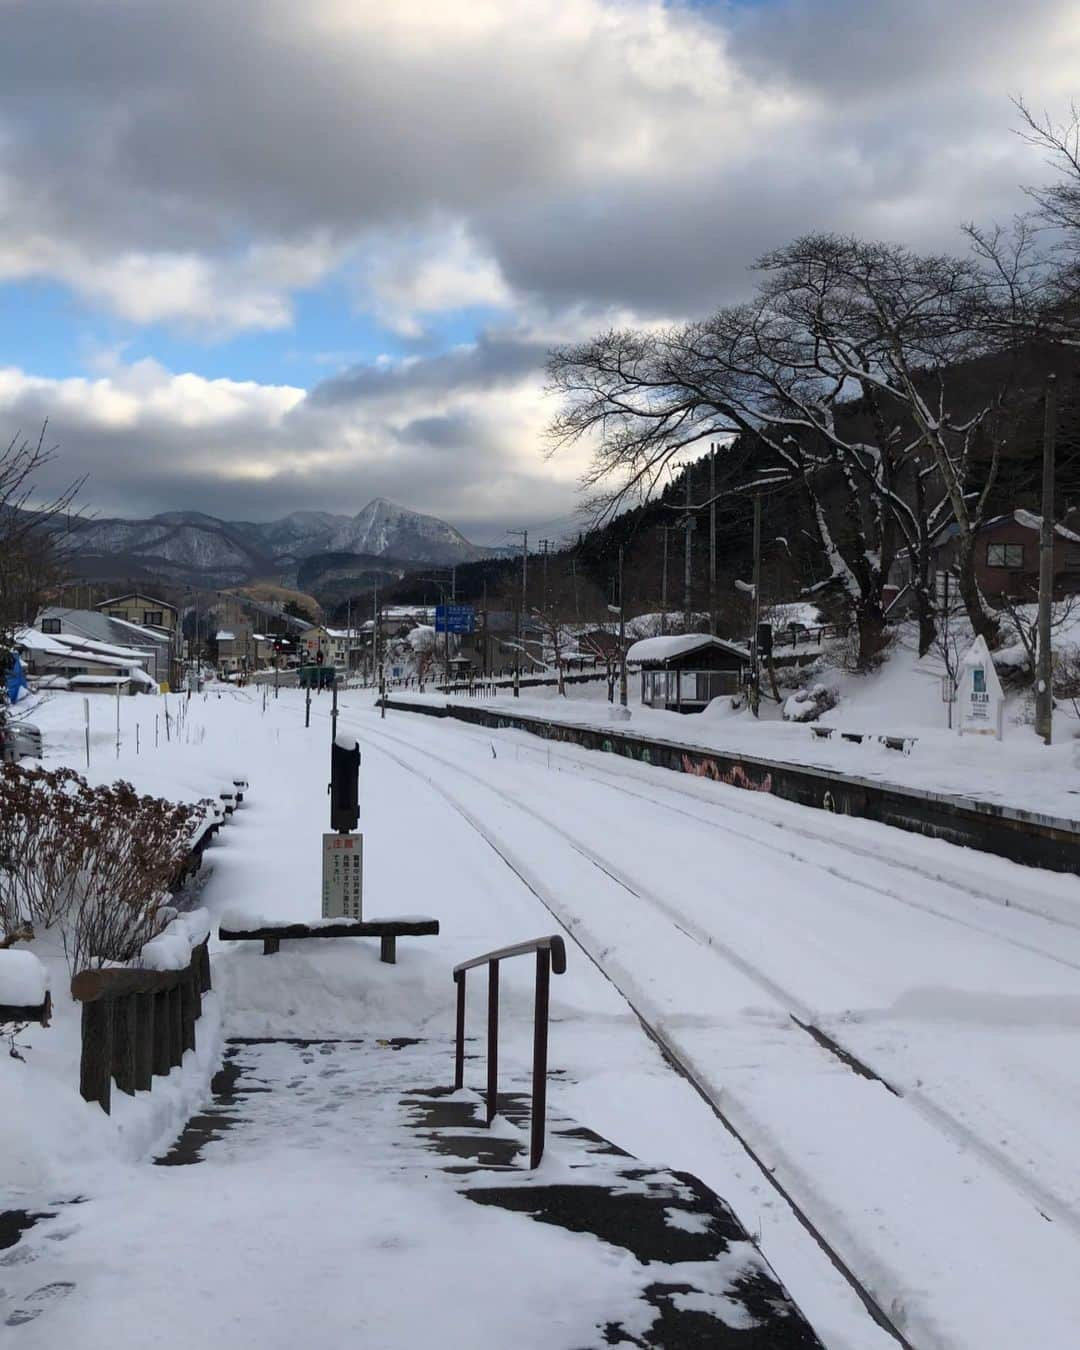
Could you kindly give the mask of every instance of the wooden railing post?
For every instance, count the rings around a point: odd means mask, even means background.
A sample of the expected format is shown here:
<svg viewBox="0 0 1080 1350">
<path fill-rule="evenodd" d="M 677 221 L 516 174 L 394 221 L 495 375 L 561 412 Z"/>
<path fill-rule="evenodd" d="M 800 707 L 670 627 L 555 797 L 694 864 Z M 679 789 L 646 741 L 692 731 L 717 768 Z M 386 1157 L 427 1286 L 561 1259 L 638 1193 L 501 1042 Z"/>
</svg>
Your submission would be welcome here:
<svg viewBox="0 0 1080 1350">
<path fill-rule="evenodd" d="M 134 1095 L 136 1080 L 136 995 L 123 995 L 111 1000 L 100 1000 L 106 1003 L 111 1002 L 113 1007 L 112 1027 L 113 1031 L 113 1074 L 117 1088 L 129 1095 Z"/>
<path fill-rule="evenodd" d="M 546 948 L 536 951 L 536 987 L 535 994 L 531 1132 L 530 1151 L 530 1167 L 537 1167 L 543 1156 L 545 1141 L 548 1032 L 550 977 L 550 951 Z"/>
<path fill-rule="evenodd" d="M 183 1052 L 195 1049 L 195 1023 L 197 1015 L 196 1006 L 195 972 L 192 966 L 180 978 L 178 985 L 181 1025 L 181 1060 Z"/>
<path fill-rule="evenodd" d="M 97 1102 L 106 1113 L 110 1114 L 113 1047 L 112 1002 L 107 997 L 82 1004 L 82 1047 L 80 1067 L 80 1093 L 85 1100 Z"/>
<path fill-rule="evenodd" d="M 499 961 L 489 962 L 488 997 L 487 1084 L 487 1122 L 489 1126 L 497 1111 L 498 1043 L 499 995 Z"/>
<path fill-rule="evenodd" d="M 172 986 L 167 992 L 169 1040 L 169 1058 L 170 1068 L 182 1064 L 184 1049 L 183 1017 L 179 984 Z"/>
<path fill-rule="evenodd" d="M 136 1008 L 135 1067 L 135 1091 L 149 1090 L 152 1085 L 154 1043 L 155 997 L 152 992 L 138 994 L 134 996 Z"/>
<path fill-rule="evenodd" d="M 211 991 L 211 969 L 208 948 L 208 939 L 195 949 L 198 960 L 201 993 L 205 993 Z"/>
<path fill-rule="evenodd" d="M 153 1074 L 159 1076 L 167 1076 L 171 1067 L 169 1018 L 170 1002 L 168 991 L 160 990 L 150 995 L 154 1000 L 153 1039 Z"/>
<path fill-rule="evenodd" d="M 456 979 L 457 989 L 455 1065 L 455 1090 L 462 1090 L 464 1082 L 464 1043 L 466 1000 L 466 975 L 463 971 Z"/>
</svg>

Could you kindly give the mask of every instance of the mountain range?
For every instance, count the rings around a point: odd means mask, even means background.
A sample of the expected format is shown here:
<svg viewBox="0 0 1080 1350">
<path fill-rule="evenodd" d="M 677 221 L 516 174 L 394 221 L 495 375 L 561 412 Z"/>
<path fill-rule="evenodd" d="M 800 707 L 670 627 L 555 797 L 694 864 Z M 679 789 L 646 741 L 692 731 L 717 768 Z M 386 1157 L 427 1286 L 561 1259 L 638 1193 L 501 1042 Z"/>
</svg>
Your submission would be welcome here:
<svg viewBox="0 0 1080 1350">
<path fill-rule="evenodd" d="M 375 569 L 400 576 L 412 566 L 453 565 L 498 555 L 503 551 L 473 546 L 456 528 L 441 520 L 376 497 L 354 516 L 317 511 L 298 511 L 266 523 L 228 521 L 195 511 L 170 511 L 146 519 L 94 518 L 73 522 L 70 558 L 74 572 L 85 578 L 133 581 L 156 578 L 173 583 L 217 587 L 240 585 L 258 579 L 272 579 L 295 586 L 300 569 L 317 576 L 322 568 L 303 565 L 323 554 L 333 555 L 333 571 L 338 579 L 347 575 L 353 555 L 357 574 Z"/>
</svg>

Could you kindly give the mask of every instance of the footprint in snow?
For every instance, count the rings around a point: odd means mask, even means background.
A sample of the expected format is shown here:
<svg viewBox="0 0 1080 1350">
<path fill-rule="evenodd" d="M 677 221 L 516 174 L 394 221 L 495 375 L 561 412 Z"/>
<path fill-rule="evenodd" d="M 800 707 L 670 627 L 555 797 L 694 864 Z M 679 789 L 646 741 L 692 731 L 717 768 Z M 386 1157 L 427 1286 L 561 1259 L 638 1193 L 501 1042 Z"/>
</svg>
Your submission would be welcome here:
<svg viewBox="0 0 1080 1350">
<path fill-rule="evenodd" d="M 41 1287 L 26 1297 L 22 1306 L 15 1309 L 6 1319 L 5 1326 L 17 1326 L 30 1322 L 47 1310 L 49 1306 L 70 1294 L 76 1287 L 73 1282 L 59 1281 Z"/>
<path fill-rule="evenodd" d="M 16 1266 L 30 1263 L 38 1259 L 40 1253 L 34 1249 L 20 1244 L 0 1258 L 0 1266 L 7 1267 Z"/>
</svg>

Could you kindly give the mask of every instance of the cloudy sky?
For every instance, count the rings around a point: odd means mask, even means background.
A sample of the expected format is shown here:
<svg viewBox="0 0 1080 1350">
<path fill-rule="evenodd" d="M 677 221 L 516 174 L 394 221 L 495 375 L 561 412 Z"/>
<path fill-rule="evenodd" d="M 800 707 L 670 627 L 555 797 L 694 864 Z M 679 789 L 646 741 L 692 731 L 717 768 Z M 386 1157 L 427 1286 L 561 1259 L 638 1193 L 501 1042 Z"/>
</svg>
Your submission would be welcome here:
<svg viewBox="0 0 1080 1350">
<path fill-rule="evenodd" d="M 1038 155 L 1014 136 L 1013 94 L 1060 117 L 1080 90 L 1080 7 L 1068 0 L 761 0 L 757 3 L 660 3 L 655 0 L 256 0 L 0 0 L 0 429 L 5 439 L 48 418 L 64 476 L 89 472 L 85 501 L 103 513 L 143 514 L 186 507 L 233 518 L 268 519 L 304 507 L 354 512 L 376 494 L 448 518 L 480 542 L 500 542 L 511 525 L 556 535 L 574 511 L 579 459 L 543 459 L 543 356 L 548 345 L 610 326 L 690 317 L 747 293 L 753 257 L 809 228 L 836 228 L 933 247 L 960 247 L 959 221 L 1006 219 L 1023 204 L 1018 185 L 1046 176 Z"/>
</svg>

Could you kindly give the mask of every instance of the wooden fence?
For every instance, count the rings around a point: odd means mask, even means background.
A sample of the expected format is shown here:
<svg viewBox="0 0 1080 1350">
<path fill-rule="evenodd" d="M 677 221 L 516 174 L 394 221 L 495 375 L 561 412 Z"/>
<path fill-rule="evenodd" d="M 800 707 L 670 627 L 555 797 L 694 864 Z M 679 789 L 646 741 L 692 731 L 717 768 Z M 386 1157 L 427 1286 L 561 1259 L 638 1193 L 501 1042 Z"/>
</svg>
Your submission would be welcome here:
<svg viewBox="0 0 1080 1350">
<path fill-rule="evenodd" d="M 202 995 L 212 988 L 207 938 L 193 948 L 189 965 L 181 970 L 163 971 L 130 968 L 85 970 L 72 977 L 71 990 L 73 999 L 82 1003 L 82 1046 L 79 1089 L 84 1100 L 97 1102 L 106 1113 L 110 1113 L 112 1083 L 128 1094 L 151 1089 L 153 1076 L 164 1076 L 181 1063 L 185 1052 L 196 1046 L 196 1023 L 202 1012 Z"/>
</svg>

